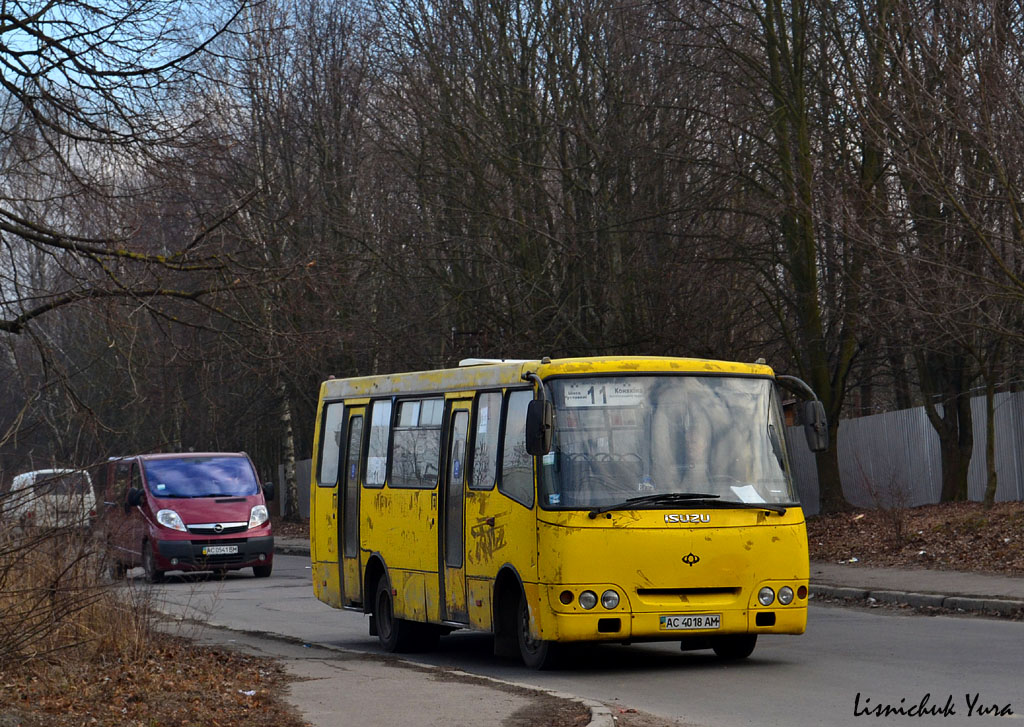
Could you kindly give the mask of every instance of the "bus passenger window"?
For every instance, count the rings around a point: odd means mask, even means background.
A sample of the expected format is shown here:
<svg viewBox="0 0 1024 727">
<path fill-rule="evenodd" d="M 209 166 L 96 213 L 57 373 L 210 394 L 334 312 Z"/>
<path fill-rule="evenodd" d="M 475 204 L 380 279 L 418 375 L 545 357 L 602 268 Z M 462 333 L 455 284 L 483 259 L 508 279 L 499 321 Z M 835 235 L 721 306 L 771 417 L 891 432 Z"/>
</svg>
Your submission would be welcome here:
<svg viewBox="0 0 1024 727">
<path fill-rule="evenodd" d="M 391 411 L 392 405 L 390 400 L 380 400 L 374 402 L 372 407 L 367 461 L 365 479 L 365 486 L 370 487 L 383 487 L 387 472 L 387 456 L 391 422 Z"/>
<path fill-rule="evenodd" d="M 533 505 L 533 457 L 527 454 L 525 440 L 525 423 L 528 404 L 533 398 L 533 393 L 530 389 L 510 392 L 507 405 L 502 456 L 502 474 L 498 490 L 530 509 Z"/>
<path fill-rule="evenodd" d="M 501 410 L 501 394 L 497 392 L 480 394 L 477 400 L 471 477 L 469 487 L 475 490 L 488 490 L 493 487 L 496 477 L 499 426 Z"/>
<path fill-rule="evenodd" d="M 400 402 L 398 406 L 398 415 L 393 438 L 391 454 L 391 472 L 389 486 L 408 488 L 433 488 L 437 483 L 443 409 L 443 398 Z"/>
<path fill-rule="evenodd" d="M 318 485 L 324 487 L 332 487 L 337 483 L 342 429 L 344 421 L 344 405 L 340 402 L 327 405 L 325 409 L 321 435 L 320 469 L 317 480 Z"/>
</svg>

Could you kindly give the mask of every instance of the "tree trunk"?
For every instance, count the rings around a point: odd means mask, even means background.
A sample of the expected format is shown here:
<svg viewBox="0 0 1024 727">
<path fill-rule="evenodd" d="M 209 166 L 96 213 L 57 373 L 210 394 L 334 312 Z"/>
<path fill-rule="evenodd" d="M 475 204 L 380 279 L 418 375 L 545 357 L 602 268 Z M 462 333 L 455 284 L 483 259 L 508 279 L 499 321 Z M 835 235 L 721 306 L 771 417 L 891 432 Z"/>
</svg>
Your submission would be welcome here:
<svg viewBox="0 0 1024 727">
<path fill-rule="evenodd" d="M 816 464 L 819 486 L 820 512 L 825 513 L 836 512 L 851 509 L 845 498 L 841 486 L 837 447 L 837 428 L 830 428 L 830 443 L 828 451 L 816 453 Z"/>
<path fill-rule="evenodd" d="M 994 503 L 998 483 L 995 456 L 995 430 L 994 413 L 995 377 L 991 370 L 986 382 L 986 459 L 987 479 L 986 488 L 983 500 L 985 507 L 991 507 Z"/>
<path fill-rule="evenodd" d="M 302 519 L 298 503 L 298 490 L 295 474 L 296 464 L 295 445 L 290 402 L 287 395 L 287 386 L 282 378 L 278 386 L 281 399 L 281 409 L 280 418 L 282 430 L 282 441 L 284 453 L 284 479 L 285 497 L 283 519 L 290 522 L 298 522 Z"/>
</svg>

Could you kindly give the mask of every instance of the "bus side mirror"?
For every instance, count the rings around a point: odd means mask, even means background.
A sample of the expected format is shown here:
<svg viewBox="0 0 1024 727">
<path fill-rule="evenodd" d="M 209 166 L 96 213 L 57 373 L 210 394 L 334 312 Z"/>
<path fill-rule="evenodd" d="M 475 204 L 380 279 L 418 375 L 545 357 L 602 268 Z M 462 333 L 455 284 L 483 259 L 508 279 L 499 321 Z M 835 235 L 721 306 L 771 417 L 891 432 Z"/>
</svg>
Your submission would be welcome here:
<svg viewBox="0 0 1024 727">
<path fill-rule="evenodd" d="M 819 400 L 803 402 L 801 408 L 801 419 L 803 424 L 808 445 L 812 452 L 822 452 L 828 449 L 829 441 L 827 420 L 823 404 Z"/>
<path fill-rule="evenodd" d="M 553 407 L 550 401 L 542 399 L 534 399 L 529 402 L 527 412 L 525 436 L 527 453 L 534 456 L 540 456 L 548 453 L 551 448 L 554 414 Z"/>
</svg>

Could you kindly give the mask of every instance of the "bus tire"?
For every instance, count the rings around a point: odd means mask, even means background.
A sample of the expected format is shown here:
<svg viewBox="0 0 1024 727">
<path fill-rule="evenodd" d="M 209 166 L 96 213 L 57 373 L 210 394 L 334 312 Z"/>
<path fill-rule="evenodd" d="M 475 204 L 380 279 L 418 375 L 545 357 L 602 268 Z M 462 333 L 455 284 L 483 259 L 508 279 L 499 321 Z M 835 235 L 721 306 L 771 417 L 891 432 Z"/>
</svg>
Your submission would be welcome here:
<svg viewBox="0 0 1024 727">
<path fill-rule="evenodd" d="M 712 647 L 715 653 L 720 659 L 732 661 L 749 657 L 755 648 L 757 638 L 757 634 L 736 634 L 716 637 L 713 641 Z"/>
<path fill-rule="evenodd" d="M 551 641 L 540 639 L 534 639 L 531 634 L 529 606 L 525 594 L 520 593 L 516 614 L 516 638 L 521 659 L 528 668 L 539 670 L 549 669 L 555 667 L 558 657 L 559 645 Z"/>
<path fill-rule="evenodd" d="M 411 650 L 415 645 L 417 634 L 416 624 L 400 618 L 396 618 L 394 614 L 394 605 L 390 585 L 386 577 L 381 577 L 377 583 L 374 600 L 374 610 L 373 614 L 379 642 L 384 650 L 390 652 L 405 652 Z"/>
</svg>

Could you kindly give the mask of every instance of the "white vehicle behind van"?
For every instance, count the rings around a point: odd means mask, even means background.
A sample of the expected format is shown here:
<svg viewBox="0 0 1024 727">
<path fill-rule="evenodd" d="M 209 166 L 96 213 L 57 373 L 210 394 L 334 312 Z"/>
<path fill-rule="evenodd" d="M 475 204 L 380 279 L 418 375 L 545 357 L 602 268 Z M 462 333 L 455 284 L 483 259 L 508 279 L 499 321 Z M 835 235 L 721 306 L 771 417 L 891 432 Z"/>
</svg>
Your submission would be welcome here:
<svg viewBox="0 0 1024 727">
<path fill-rule="evenodd" d="M 10 522 L 15 522 L 24 527 L 63 528 L 68 527 L 90 527 L 96 516 L 96 501 L 91 479 L 87 471 L 70 469 L 45 469 L 20 474 L 14 477 L 9 491 L 3 499 L 3 517 Z"/>
</svg>

